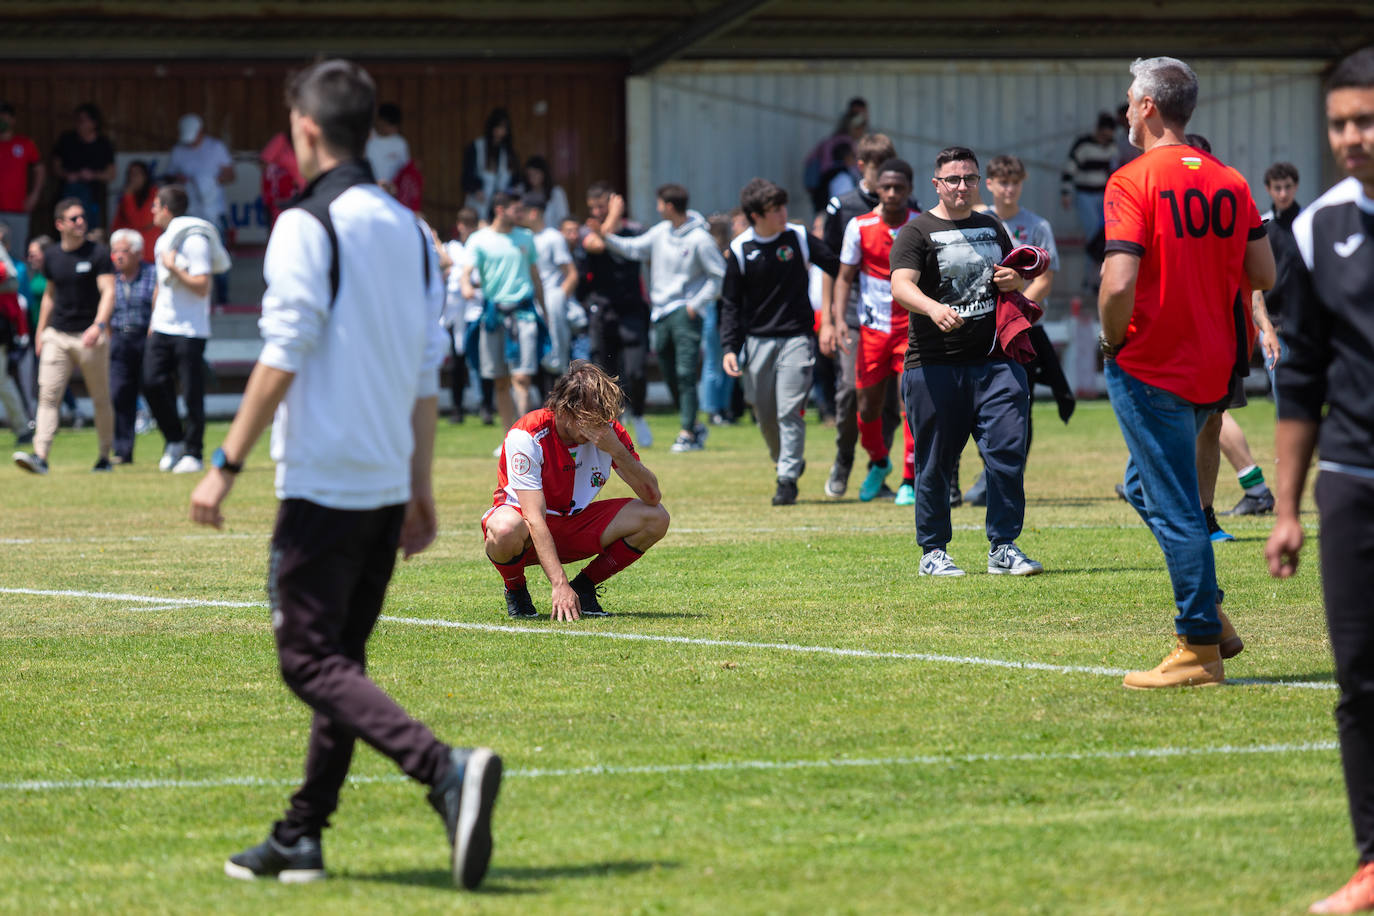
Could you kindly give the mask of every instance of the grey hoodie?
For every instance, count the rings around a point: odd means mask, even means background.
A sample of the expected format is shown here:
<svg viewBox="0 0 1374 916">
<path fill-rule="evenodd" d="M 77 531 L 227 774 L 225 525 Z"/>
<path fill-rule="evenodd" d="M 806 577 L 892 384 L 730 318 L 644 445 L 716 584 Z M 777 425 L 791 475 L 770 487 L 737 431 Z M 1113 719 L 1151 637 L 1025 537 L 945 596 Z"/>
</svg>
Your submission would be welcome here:
<svg viewBox="0 0 1374 916">
<path fill-rule="evenodd" d="M 625 258 L 650 262 L 650 280 L 651 320 L 655 321 L 688 304 L 699 315 L 705 305 L 719 297 L 725 270 L 725 264 L 704 219 L 697 211 L 688 210 L 686 222 L 675 229 L 670 221 L 664 220 L 637 237 L 609 235 L 605 240 L 608 249 Z"/>
</svg>

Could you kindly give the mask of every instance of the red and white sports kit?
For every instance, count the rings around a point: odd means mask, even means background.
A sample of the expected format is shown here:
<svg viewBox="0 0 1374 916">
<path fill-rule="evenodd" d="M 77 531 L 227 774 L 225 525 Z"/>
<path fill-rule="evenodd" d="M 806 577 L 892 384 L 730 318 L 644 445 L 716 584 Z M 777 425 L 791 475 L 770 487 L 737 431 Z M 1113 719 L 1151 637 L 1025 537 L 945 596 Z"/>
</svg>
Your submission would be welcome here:
<svg viewBox="0 0 1374 916">
<path fill-rule="evenodd" d="M 571 562 L 600 554 L 616 554 L 603 564 L 601 556 L 583 571 L 596 583 L 634 561 L 628 556 L 619 555 L 629 549 L 622 539 L 602 550 L 601 537 L 608 525 L 632 498 L 617 498 L 593 502 L 616 468 L 611 456 L 591 442 L 570 446 L 558 437 L 553 412 L 545 407 L 526 414 L 510 428 L 503 443 L 492 507 L 482 516 L 482 529 L 485 536 L 487 520 L 502 505 L 520 511 L 517 490 L 542 490 L 546 506 L 545 519 L 562 562 Z M 523 568 L 539 563 L 532 545 L 521 557 L 509 564 L 495 564 L 510 588 L 524 583 Z M 611 423 L 618 438 L 637 460 L 638 455 L 628 434 L 618 422 Z"/>
<path fill-rule="evenodd" d="M 856 388 L 865 389 L 888 383 L 888 379 L 901 377 L 908 340 L 909 313 L 893 301 L 890 276 L 890 254 L 896 234 L 920 213 L 909 209 L 901 225 L 893 226 L 885 222 L 878 208 L 871 212 L 851 219 L 845 229 L 840 256 L 840 263 L 859 267 L 857 279 L 859 292 L 857 312 L 860 326 L 856 363 Z M 859 420 L 860 441 L 872 460 L 881 461 L 888 456 L 882 433 L 882 422 L 879 418 L 871 421 Z M 913 465 L 914 443 L 908 426 L 904 423 L 905 437 L 905 465 L 909 473 Z"/>
</svg>

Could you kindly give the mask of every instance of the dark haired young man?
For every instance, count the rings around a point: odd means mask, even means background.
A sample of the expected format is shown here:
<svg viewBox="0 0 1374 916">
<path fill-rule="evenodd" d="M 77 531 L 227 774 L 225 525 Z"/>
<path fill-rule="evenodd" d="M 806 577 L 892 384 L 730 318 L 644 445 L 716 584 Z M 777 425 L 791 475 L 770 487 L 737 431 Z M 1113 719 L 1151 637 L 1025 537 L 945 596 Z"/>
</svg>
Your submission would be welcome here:
<svg viewBox="0 0 1374 916">
<path fill-rule="evenodd" d="M 640 235 L 623 237 L 615 234 L 624 212 L 624 199 L 614 194 L 600 234 L 608 250 L 623 257 L 649 263 L 653 346 L 679 414 L 680 432 L 671 447 L 672 452 L 699 451 L 704 445 L 708 429 L 697 420 L 698 404 L 697 382 L 701 369 L 701 342 L 704 310 L 718 297 L 726 266 L 702 215 L 688 208 L 688 191 L 679 184 L 665 184 L 657 190 L 657 209 L 663 220 Z"/>
<path fill-rule="evenodd" d="M 1320 454 L 1314 494 L 1319 511 L 1320 567 L 1326 614 L 1340 695 L 1334 708 L 1358 862 L 1356 873 L 1341 890 L 1310 907 L 1312 913 L 1352 913 L 1374 910 L 1374 617 L 1369 598 L 1374 582 L 1374 357 L 1374 210 L 1374 45 L 1348 56 L 1333 69 L 1325 84 L 1328 140 L 1339 166 L 1349 175 L 1303 211 L 1292 226 L 1300 257 L 1296 287 L 1301 293 L 1286 314 L 1289 355 L 1278 367 L 1279 413 L 1275 448 L 1279 475 L 1275 525 L 1265 548 L 1271 575 L 1287 578 L 1295 573 L 1305 536 L 1298 508 L 1314 451 Z"/>
<path fill-rule="evenodd" d="M 811 387 L 814 358 L 814 315 L 809 296 L 809 267 L 813 262 L 833 278 L 840 264 L 834 252 L 822 240 L 787 222 L 787 191 L 769 181 L 757 177 L 745 185 L 740 194 L 741 208 L 751 226 L 731 241 L 720 304 L 720 329 L 725 373 L 743 380 L 746 397 L 753 403 L 758 423 L 776 470 L 777 486 L 772 505 L 794 505 L 798 494 L 797 480 L 804 471 L 805 421 L 802 413 Z"/>
<path fill-rule="evenodd" d="M 822 309 L 819 336 L 820 356 L 835 360 L 835 380 L 836 452 L 825 487 L 826 496 L 838 499 L 845 495 L 852 468 L 858 436 L 855 360 L 860 332 L 857 288 L 852 287 L 842 320 L 831 316 L 831 309 Z M 852 218 L 872 212 L 879 204 L 877 192 L 878 167 L 897 155 L 893 142 L 884 133 L 864 134 L 857 142 L 857 156 L 861 177 L 857 187 L 847 193 L 831 198 L 827 204 L 822 238 L 833 252 L 841 251 L 845 229 Z M 890 449 L 901 414 L 899 384 L 888 384 L 882 408 L 882 428 L 884 445 Z M 827 303 L 833 301 L 833 280 L 827 275 L 822 277 L 823 298 Z M 914 197 L 907 203 L 910 209 L 920 212 Z M 891 491 L 884 487 L 880 495 L 892 496 Z"/>
<path fill-rule="evenodd" d="M 908 340 L 908 312 L 893 302 L 890 277 L 890 252 L 899 230 L 920 214 L 908 206 L 914 178 L 910 164 L 893 157 L 879 166 L 876 187 L 880 203 L 871 212 L 851 219 L 844 233 L 840 255 L 841 266 L 834 284 L 832 311 L 834 325 L 843 325 L 851 288 L 858 280 L 860 332 L 854 359 L 860 441 L 869 456 L 869 470 L 860 488 L 859 499 L 866 502 L 877 498 L 892 467 L 882 427 L 882 409 L 891 381 L 900 378 Z M 915 501 L 912 439 L 909 425 L 904 436 L 906 442 L 903 483 L 896 496 L 896 505 L 912 505 Z M 842 351 L 850 345 L 846 339 L 836 340 Z"/>
<path fill-rule="evenodd" d="M 448 830 L 454 881 L 474 889 L 486 874 L 492 848 L 490 820 L 501 777 L 501 760 L 488 749 L 451 749 L 399 706 L 366 675 L 366 646 L 393 571 L 398 545 L 407 558 L 427 548 L 438 532 L 430 472 L 437 414 L 438 371 L 446 346 L 440 322 L 444 293 L 428 228 L 373 181 L 363 153 L 372 120 L 375 90 L 369 74 L 348 61 L 330 60 L 303 70 L 288 87 L 292 139 L 302 174 L 309 182 L 298 203 L 281 214 L 270 235 L 264 268 L 268 284 L 260 323 L 265 345 L 247 383 L 241 407 L 191 500 L 192 520 L 220 528 L 221 507 L 255 442 L 270 423 L 280 509 L 272 540 L 268 588 L 282 677 L 313 712 L 303 785 L 265 841 L 230 858 L 224 868 L 229 877 L 304 882 L 325 876 L 320 836 L 337 806 L 358 738 L 394 760 L 407 775 L 430 788 L 428 798 Z"/>
<path fill-rule="evenodd" d="M 524 568 L 539 564 L 552 585 L 551 619 L 570 621 L 585 617 L 609 617 L 596 597 L 600 583 L 631 565 L 666 534 L 669 522 L 655 475 L 641 463 L 626 432 L 617 421 L 623 396 L 615 380 L 594 364 L 577 359 L 553 387 L 545 407 L 526 414 L 508 431 L 502 450 L 492 507 L 481 518 L 486 554 L 504 580 L 507 614 L 518 619 L 538 616 L 527 587 Z M 593 502 L 614 470 L 638 496 Z M 570 583 L 561 564 L 595 557 Z"/>
<path fill-rule="evenodd" d="M 996 341 L 996 305 L 999 292 L 1021 291 L 1027 282 L 1014 271 L 998 264 L 1014 247 L 1000 221 L 994 215 L 972 211 L 980 175 L 975 154 L 966 147 L 950 147 L 937 154 L 932 182 L 940 203 L 902 228 L 891 250 L 893 302 L 912 312 L 901 386 L 916 452 L 915 534 L 922 551 L 918 575 L 961 576 L 965 574 L 945 552 L 951 536 L 949 489 L 956 462 L 971 435 L 978 444 L 988 474 L 986 531 L 990 546 L 986 567 L 990 574 L 1033 575 L 1043 570 L 1015 544 L 1025 518 L 1024 479 L 1029 388 L 1025 369 L 1002 353 Z"/>
<path fill-rule="evenodd" d="M 77 198 L 65 198 L 56 205 L 54 213 L 60 241 L 43 249 L 43 273 L 47 281 L 33 338 L 38 359 L 38 406 L 32 452 L 14 452 L 13 461 L 23 470 L 42 475 L 48 472 L 48 454 L 59 425 L 59 405 L 75 367 L 79 367 L 93 405 L 100 452 L 92 471 L 105 472 L 112 469 L 109 457 L 113 441 L 114 421 L 109 389 L 109 324 L 113 314 L 115 299 L 114 269 L 107 246 L 87 240 L 86 209 Z"/>
<path fill-rule="evenodd" d="M 586 191 L 589 218 L 581 231 L 580 248 L 585 254 L 584 277 L 579 294 L 588 315 L 588 333 L 591 361 L 616 378 L 625 394 L 630 420 L 640 447 L 651 447 L 654 438 L 644 417 L 647 389 L 646 368 L 649 340 L 650 310 L 643 297 L 639 262 L 606 249 L 599 237 L 615 191 L 608 181 L 595 181 Z M 636 236 L 644 231 L 640 223 L 621 219 L 616 232 L 623 237 Z"/>
</svg>

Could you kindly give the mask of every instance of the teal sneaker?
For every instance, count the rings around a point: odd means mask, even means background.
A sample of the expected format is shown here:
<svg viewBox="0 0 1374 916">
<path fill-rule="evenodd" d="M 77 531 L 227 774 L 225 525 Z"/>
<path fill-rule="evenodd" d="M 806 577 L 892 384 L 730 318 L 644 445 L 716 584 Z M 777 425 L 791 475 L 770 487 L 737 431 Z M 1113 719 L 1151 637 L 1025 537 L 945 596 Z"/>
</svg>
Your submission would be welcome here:
<svg viewBox="0 0 1374 916">
<path fill-rule="evenodd" d="M 903 483 L 897 491 L 894 504 L 898 506 L 912 506 L 915 502 L 915 492 L 913 484 Z"/>
<path fill-rule="evenodd" d="M 892 469 L 890 460 L 886 458 L 880 463 L 870 463 L 870 467 L 860 488 L 859 495 L 860 502 L 869 502 L 876 498 L 884 486 L 886 478 L 891 473 Z"/>
</svg>

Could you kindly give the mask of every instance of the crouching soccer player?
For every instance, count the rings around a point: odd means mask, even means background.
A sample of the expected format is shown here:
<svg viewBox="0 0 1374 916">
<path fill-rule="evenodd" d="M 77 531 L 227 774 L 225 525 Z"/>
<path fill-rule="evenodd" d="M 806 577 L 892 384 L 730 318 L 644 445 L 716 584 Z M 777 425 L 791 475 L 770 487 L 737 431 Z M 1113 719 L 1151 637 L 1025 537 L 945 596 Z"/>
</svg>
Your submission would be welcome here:
<svg viewBox="0 0 1374 916">
<path fill-rule="evenodd" d="M 624 428 L 617 421 L 623 397 L 615 379 L 593 364 L 578 359 L 555 384 L 544 408 L 529 412 L 510 428 L 502 448 L 493 505 L 482 517 L 486 554 L 504 580 L 508 615 L 519 618 L 538 617 L 526 583 L 524 568 L 537 562 L 552 584 L 551 619 L 560 620 L 610 616 L 598 602 L 597 586 L 630 565 L 668 532 L 669 515 L 660 503 L 661 493 L 656 476 L 641 463 Z M 614 469 L 638 496 L 593 501 Z M 595 557 L 570 583 L 561 564 Z"/>
</svg>

